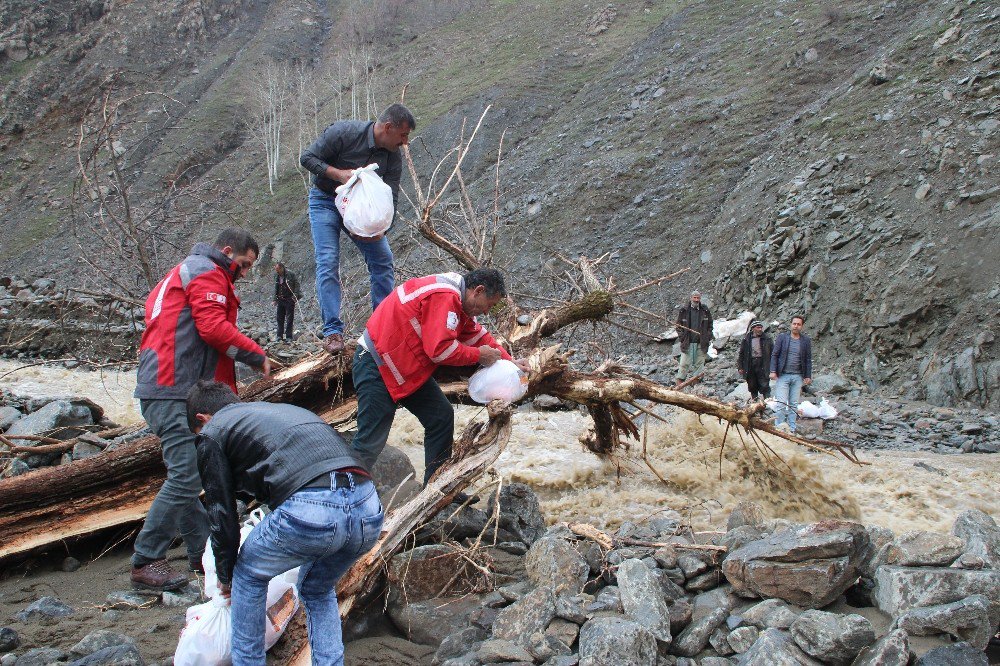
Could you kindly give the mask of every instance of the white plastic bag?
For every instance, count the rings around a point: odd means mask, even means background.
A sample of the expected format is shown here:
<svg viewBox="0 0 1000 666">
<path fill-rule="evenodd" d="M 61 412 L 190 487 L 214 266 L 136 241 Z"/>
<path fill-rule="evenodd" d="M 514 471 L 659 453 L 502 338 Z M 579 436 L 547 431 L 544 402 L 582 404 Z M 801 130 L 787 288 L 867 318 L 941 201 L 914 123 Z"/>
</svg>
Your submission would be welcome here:
<svg viewBox="0 0 1000 666">
<path fill-rule="evenodd" d="M 828 420 L 836 417 L 838 413 L 834 407 L 824 398 L 818 406 L 808 401 L 804 401 L 799 404 L 798 411 L 800 415 L 806 418 L 816 418 Z"/>
<path fill-rule="evenodd" d="M 365 167 L 355 170 L 348 182 L 336 188 L 336 206 L 343 219 L 345 228 L 354 235 L 365 237 L 374 237 L 387 231 L 393 219 L 394 209 L 392 190 L 375 172 L 379 166 L 373 163 Z"/>
<path fill-rule="evenodd" d="M 469 395 L 474 401 L 485 404 L 495 399 L 499 399 L 509 402 L 516 401 L 525 395 L 528 387 L 527 376 L 511 361 L 504 359 L 499 359 L 490 366 L 482 368 L 472 375 L 469 382 Z"/>
<path fill-rule="evenodd" d="M 189 607 L 186 614 L 186 624 L 181 634 L 175 653 L 173 662 L 175 666 L 226 666 L 231 663 L 231 611 L 228 600 L 220 595 L 211 599 L 206 603 Z"/>
<path fill-rule="evenodd" d="M 820 418 L 826 420 L 835 418 L 838 414 L 837 410 L 824 398 L 823 398 L 819 406 Z"/>
</svg>

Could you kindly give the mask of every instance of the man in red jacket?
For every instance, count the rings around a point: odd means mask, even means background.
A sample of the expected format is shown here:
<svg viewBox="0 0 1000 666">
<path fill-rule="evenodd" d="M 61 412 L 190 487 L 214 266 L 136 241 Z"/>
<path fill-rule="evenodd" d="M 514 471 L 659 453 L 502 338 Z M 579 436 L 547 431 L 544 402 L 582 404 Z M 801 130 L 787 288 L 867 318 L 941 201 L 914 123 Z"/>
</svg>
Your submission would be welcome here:
<svg viewBox="0 0 1000 666">
<path fill-rule="evenodd" d="M 397 406 L 401 405 L 416 416 L 425 429 L 425 483 L 452 454 L 454 411 L 432 375 L 438 365 L 490 365 L 501 358 L 511 360 L 510 356 L 474 318 L 489 311 L 506 293 L 502 274 L 494 268 L 480 268 L 467 274 L 447 273 L 411 279 L 399 286 L 377 306 L 360 339 L 353 361 L 353 380 L 358 398 L 358 431 L 352 443 L 370 470 L 386 443 Z"/>
<path fill-rule="evenodd" d="M 185 402 L 189 390 L 201 379 L 223 382 L 236 391 L 235 360 L 262 369 L 266 378 L 271 368 L 263 350 L 252 340 L 240 333 L 236 326 L 239 303 L 233 283 L 247 273 L 260 253 L 256 241 L 242 229 L 225 229 L 213 244 L 200 243 L 151 290 L 145 306 L 145 330 L 141 340 L 135 397 L 139 399 L 142 414 L 153 433 L 160 438 L 167 477 L 152 504 L 135 543 L 131 576 L 134 587 L 161 591 L 179 588 L 187 583 L 187 576 L 170 568 L 165 558 L 169 545 L 179 531 L 185 543 L 191 570 L 201 571 L 201 559 L 210 530 L 207 513 L 199 498 L 202 489 L 193 436 L 188 427 Z"/>
</svg>

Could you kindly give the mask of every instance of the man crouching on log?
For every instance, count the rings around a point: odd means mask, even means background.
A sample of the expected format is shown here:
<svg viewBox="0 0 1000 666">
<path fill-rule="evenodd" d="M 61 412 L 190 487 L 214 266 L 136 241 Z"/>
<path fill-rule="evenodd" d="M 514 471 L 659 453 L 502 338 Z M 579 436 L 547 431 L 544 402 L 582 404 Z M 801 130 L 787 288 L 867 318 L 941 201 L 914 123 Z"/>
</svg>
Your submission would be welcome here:
<svg viewBox="0 0 1000 666">
<path fill-rule="evenodd" d="M 358 399 L 357 433 L 352 445 L 371 468 L 386 444 L 397 406 L 401 405 L 415 415 L 425 430 L 425 483 L 451 455 L 454 432 L 453 408 L 432 376 L 438 365 L 466 366 L 478 363 L 487 367 L 502 358 L 513 359 L 474 318 L 490 310 L 506 293 L 502 274 L 495 268 L 478 268 L 466 274 L 448 273 L 411 279 L 398 287 L 379 304 L 366 326 L 353 359 L 353 379 Z M 517 361 L 523 370 L 527 364 Z"/>
<path fill-rule="evenodd" d="M 198 465 L 205 491 L 219 584 L 223 594 L 232 598 L 232 665 L 265 665 L 265 630 L 267 586 L 273 577 L 300 566 L 297 587 L 306 609 L 309 642 L 314 664 L 343 664 L 343 641 L 335 586 L 339 578 L 378 541 L 383 521 L 382 505 L 364 463 L 337 432 L 311 412 L 293 405 L 260 402 L 242 403 L 227 385 L 201 380 L 187 397 L 187 420 L 196 437 Z M 248 493 L 273 510 L 251 531 L 241 547 L 235 493 Z"/>
</svg>

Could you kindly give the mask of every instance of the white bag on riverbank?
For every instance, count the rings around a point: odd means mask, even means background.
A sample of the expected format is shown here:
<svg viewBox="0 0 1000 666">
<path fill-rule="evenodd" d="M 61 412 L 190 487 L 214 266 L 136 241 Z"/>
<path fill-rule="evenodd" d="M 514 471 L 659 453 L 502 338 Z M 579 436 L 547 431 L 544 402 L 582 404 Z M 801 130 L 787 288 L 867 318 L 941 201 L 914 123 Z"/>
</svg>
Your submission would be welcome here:
<svg viewBox="0 0 1000 666">
<path fill-rule="evenodd" d="M 798 411 L 804 418 L 819 418 L 825 420 L 834 419 L 838 414 L 837 410 L 824 398 L 818 406 L 808 401 L 804 401 L 799 404 Z"/>
<path fill-rule="evenodd" d="M 394 215 L 394 206 L 392 190 L 374 171 L 379 168 L 377 164 L 371 164 L 354 171 L 348 182 L 336 188 L 336 206 L 342 217 L 346 229 L 354 235 L 364 237 L 373 237 L 383 233 L 389 229 Z"/>
</svg>

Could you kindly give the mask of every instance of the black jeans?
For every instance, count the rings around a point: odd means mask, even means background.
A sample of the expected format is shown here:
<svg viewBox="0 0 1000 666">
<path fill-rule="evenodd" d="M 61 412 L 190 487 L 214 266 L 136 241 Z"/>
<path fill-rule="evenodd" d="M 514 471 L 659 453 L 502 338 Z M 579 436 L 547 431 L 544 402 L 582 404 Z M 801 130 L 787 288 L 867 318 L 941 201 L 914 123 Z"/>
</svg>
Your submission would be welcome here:
<svg viewBox="0 0 1000 666">
<path fill-rule="evenodd" d="M 368 469 L 372 469 L 387 440 L 397 407 L 387 390 L 384 381 L 372 356 L 359 344 L 353 359 L 353 380 L 358 398 L 357 432 L 351 445 L 362 457 Z M 454 433 L 454 410 L 434 379 L 430 378 L 413 393 L 398 402 L 415 416 L 424 428 L 425 467 L 424 482 L 451 456 Z"/>
<path fill-rule="evenodd" d="M 276 299 L 277 309 L 277 336 L 279 340 L 283 337 L 292 340 L 295 303 L 295 300 Z"/>
<path fill-rule="evenodd" d="M 769 365 L 762 359 L 751 359 L 750 368 L 745 377 L 752 398 L 757 399 L 759 393 L 763 398 L 767 399 L 770 395 L 769 376 Z"/>
</svg>

